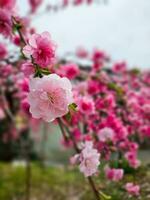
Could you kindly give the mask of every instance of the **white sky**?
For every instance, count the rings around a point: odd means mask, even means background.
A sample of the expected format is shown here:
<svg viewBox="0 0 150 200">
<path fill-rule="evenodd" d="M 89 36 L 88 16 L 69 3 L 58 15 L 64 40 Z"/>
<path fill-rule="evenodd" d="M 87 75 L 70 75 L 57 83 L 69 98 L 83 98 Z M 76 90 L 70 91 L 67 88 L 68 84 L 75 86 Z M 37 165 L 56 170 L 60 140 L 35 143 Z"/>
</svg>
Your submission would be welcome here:
<svg viewBox="0 0 150 200">
<path fill-rule="evenodd" d="M 69 51 L 74 51 L 76 47 L 82 45 L 90 50 L 96 46 L 104 50 L 111 55 L 114 60 L 127 60 L 130 66 L 138 66 L 144 68 L 150 68 L 150 0 L 109 0 L 110 3 L 107 6 L 103 5 L 94 5 L 89 7 L 83 6 L 75 8 L 69 8 L 64 11 L 60 11 L 59 13 L 39 16 L 34 20 L 34 24 L 39 32 L 48 31 L 51 33 L 52 37 L 58 45 L 58 53 L 62 54 Z M 25 0 L 20 0 L 22 9 L 25 10 Z"/>
</svg>

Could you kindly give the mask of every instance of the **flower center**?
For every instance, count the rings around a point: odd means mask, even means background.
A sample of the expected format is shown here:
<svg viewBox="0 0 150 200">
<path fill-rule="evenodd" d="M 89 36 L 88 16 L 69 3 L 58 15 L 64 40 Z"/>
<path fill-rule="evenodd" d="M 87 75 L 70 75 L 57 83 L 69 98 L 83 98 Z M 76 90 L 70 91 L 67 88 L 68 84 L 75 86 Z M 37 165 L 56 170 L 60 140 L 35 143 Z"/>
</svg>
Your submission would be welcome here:
<svg viewBox="0 0 150 200">
<path fill-rule="evenodd" d="M 85 166 L 88 168 L 92 167 L 92 164 L 89 158 L 88 157 L 85 161 Z"/>
<path fill-rule="evenodd" d="M 54 103 L 54 97 L 51 93 L 47 93 L 48 98 L 53 105 Z"/>
</svg>

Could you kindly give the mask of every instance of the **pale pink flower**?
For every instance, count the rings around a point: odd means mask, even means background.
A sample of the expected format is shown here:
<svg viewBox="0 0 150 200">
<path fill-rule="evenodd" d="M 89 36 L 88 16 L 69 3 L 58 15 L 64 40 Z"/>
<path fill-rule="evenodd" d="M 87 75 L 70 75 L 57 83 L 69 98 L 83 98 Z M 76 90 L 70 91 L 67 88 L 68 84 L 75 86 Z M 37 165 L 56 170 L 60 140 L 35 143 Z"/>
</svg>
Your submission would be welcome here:
<svg viewBox="0 0 150 200">
<path fill-rule="evenodd" d="M 24 47 L 23 49 L 23 53 L 27 56 L 32 56 L 34 60 L 34 62 L 44 68 L 45 68 L 49 65 L 53 64 L 55 57 L 55 52 L 56 46 L 51 39 L 50 34 L 48 32 L 44 32 L 41 34 L 33 34 L 29 39 L 29 44 Z"/>
<path fill-rule="evenodd" d="M 30 81 L 29 87 L 30 93 L 29 91 L 28 99 L 30 106 L 30 111 L 33 117 L 38 119 L 42 118 L 44 120 L 48 122 L 50 122 L 59 117 L 61 117 L 68 113 L 68 105 L 72 103 L 73 103 L 72 91 L 72 87 L 70 81 L 66 78 L 62 78 L 55 74 L 51 74 L 47 76 L 45 76 L 42 78 L 31 78 Z"/>
<path fill-rule="evenodd" d="M 70 164 L 73 165 L 77 164 L 79 160 L 80 155 L 78 154 L 75 155 L 70 158 Z"/>
<path fill-rule="evenodd" d="M 88 57 L 88 53 L 87 50 L 82 47 L 78 47 L 76 51 L 76 53 L 77 57 L 82 58 L 87 58 Z"/>
<path fill-rule="evenodd" d="M 80 72 L 78 65 L 71 63 L 67 63 L 69 64 L 61 65 L 58 71 L 58 73 L 62 76 L 64 76 L 70 79 L 73 79 L 77 77 L 75 76 L 78 76 Z"/>
<path fill-rule="evenodd" d="M 130 195 L 137 196 L 140 194 L 140 186 L 138 185 L 136 185 L 132 183 L 127 183 L 125 186 L 125 188 Z"/>
<path fill-rule="evenodd" d="M 30 62 L 28 61 L 24 63 L 21 65 L 21 71 L 24 73 L 25 77 L 29 77 L 30 75 L 34 74 L 35 69 L 34 68 L 33 64 Z"/>
<path fill-rule="evenodd" d="M 79 164 L 80 171 L 84 173 L 85 177 L 91 176 L 97 172 L 98 167 L 100 163 L 99 158 L 100 160 L 100 153 L 98 153 L 97 149 L 93 148 L 93 143 L 90 141 L 86 141 L 82 150 L 80 154 L 80 166 Z"/>
<path fill-rule="evenodd" d="M 7 50 L 5 45 L 2 43 L 0 43 L 0 59 L 2 59 L 6 58 L 7 54 Z"/>
<path fill-rule="evenodd" d="M 121 169 L 109 168 L 107 165 L 104 170 L 105 170 L 105 174 L 107 178 L 108 179 L 112 181 L 116 181 L 116 182 L 121 180 L 123 177 L 124 173 L 123 169 Z"/>
<path fill-rule="evenodd" d="M 62 7 L 65 7 L 69 5 L 69 0 L 63 0 L 62 5 Z"/>
<path fill-rule="evenodd" d="M 98 131 L 98 137 L 101 142 L 105 142 L 110 140 L 111 141 L 112 141 L 114 137 L 114 133 L 113 129 L 109 128 L 110 127 L 106 127 Z"/>
<path fill-rule="evenodd" d="M 0 7 L 0 34 L 2 34 L 6 37 L 7 37 L 11 36 L 12 28 L 12 24 L 10 12 L 6 11 L 8 10 L 2 9 Z"/>
</svg>

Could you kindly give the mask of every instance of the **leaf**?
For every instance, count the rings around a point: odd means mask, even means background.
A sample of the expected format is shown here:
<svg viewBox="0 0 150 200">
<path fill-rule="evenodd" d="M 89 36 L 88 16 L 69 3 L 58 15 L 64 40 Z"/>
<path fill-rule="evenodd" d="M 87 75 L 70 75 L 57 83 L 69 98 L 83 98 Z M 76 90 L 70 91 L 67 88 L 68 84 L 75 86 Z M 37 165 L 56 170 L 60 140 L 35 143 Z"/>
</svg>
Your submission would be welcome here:
<svg viewBox="0 0 150 200">
<path fill-rule="evenodd" d="M 108 85 L 107 85 L 109 89 L 116 91 L 116 92 L 118 96 L 122 96 L 124 93 L 123 89 L 121 89 L 123 88 L 119 86 L 115 83 L 111 82 L 112 83 L 108 83 Z"/>
<path fill-rule="evenodd" d="M 110 200 L 112 197 L 108 195 L 107 195 L 103 192 L 101 191 L 99 192 L 101 196 L 104 200 Z"/>
<path fill-rule="evenodd" d="M 135 75 L 139 75 L 140 74 L 140 70 L 136 68 L 135 68 L 131 70 L 131 73 Z"/>
<path fill-rule="evenodd" d="M 49 75 L 50 73 L 49 69 L 40 69 L 41 73 L 45 75 Z"/>
<path fill-rule="evenodd" d="M 74 103 L 73 103 L 69 105 L 69 110 L 76 111 L 77 105 Z"/>
<path fill-rule="evenodd" d="M 65 116 L 66 120 L 69 121 L 71 120 L 71 113 L 69 111 Z"/>
</svg>

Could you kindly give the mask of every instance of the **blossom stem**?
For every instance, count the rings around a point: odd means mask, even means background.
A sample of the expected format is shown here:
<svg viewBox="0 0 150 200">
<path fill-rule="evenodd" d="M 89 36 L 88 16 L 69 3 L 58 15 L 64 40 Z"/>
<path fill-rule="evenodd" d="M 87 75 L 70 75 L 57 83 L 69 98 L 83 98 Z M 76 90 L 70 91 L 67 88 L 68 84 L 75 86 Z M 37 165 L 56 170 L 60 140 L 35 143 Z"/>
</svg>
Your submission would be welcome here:
<svg viewBox="0 0 150 200">
<path fill-rule="evenodd" d="M 69 135 L 71 140 L 72 140 L 74 147 L 75 150 L 79 155 L 80 151 L 80 150 L 73 136 L 66 125 L 60 120 L 62 119 L 59 119 L 59 123 L 60 123 L 62 128 L 61 129 L 62 131 L 63 126 L 65 128 Z M 92 189 L 95 196 L 96 200 L 101 200 L 99 192 L 97 189 L 93 180 L 92 177 L 89 177 L 87 178 L 90 185 Z M 62 133 L 63 135 L 63 132 Z"/>
<path fill-rule="evenodd" d="M 69 135 L 69 136 L 73 143 L 74 148 L 78 154 L 79 152 L 80 154 L 80 150 L 73 136 L 70 132 L 70 131 L 66 125 L 61 121 L 61 118 L 60 120 L 62 124 L 63 127 L 64 125 L 64 127 Z"/>
<path fill-rule="evenodd" d="M 58 118 L 57 121 L 61 130 L 61 132 L 65 141 L 67 142 L 69 138 L 68 138 L 64 129 L 64 127 L 60 118 Z"/>
<path fill-rule="evenodd" d="M 13 18 L 12 16 L 12 20 L 14 25 L 15 26 L 18 33 L 21 41 L 23 44 L 24 45 L 26 45 L 26 42 L 22 33 L 20 29 L 22 27 L 20 23 L 19 25 L 19 23 L 14 16 Z"/>
<path fill-rule="evenodd" d="M 8 104 L 7 106 L 7 101 L 4 90 L 3 91 L 3 87 L 0 92 L 2 97 L 2 100 L 4 104 L 4 108 L 6 113 L 10 119 L 14 124 L 15 128 L 16 127 L 15 120 L 13 114 L 10 109 L 9 106 Z"/>
<path fill-rule="evenodd" d="M 88 177 L 88 180 L 91 187 L 94 193 L 97 200 L 101 200 L 101 198 L 98 190 L 97 189 L 93 180 L 92 177 Z"/>
</svg>

